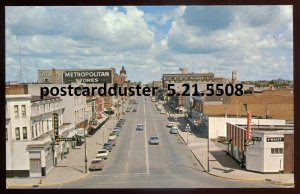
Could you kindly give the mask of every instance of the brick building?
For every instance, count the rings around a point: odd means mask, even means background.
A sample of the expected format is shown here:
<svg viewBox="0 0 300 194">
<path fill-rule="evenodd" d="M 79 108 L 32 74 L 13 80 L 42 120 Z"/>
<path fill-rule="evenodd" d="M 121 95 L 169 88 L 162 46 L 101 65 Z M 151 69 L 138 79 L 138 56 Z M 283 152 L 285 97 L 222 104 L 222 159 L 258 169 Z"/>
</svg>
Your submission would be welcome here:
<svg viewBox="0 0 300 194">
<path fill-rule="evenodd" d="M 294 121 L 294 110 L 293 89 L 281 89 L 279 90 L 272 90 L 264 91 L 260 94 L 251 95 L 235 96 L 220 98 L 218 103 L 213 104 L 208 101 L 204 100 L 199 108 L 199 111 L 209 115 L 221 116 L 226 114 L 229 116 L 247 116 L 247 111 L 251 111 L 253 117 L 269 118 L 280 119 L 284 119 L 290 121 Z"/>
</svg>

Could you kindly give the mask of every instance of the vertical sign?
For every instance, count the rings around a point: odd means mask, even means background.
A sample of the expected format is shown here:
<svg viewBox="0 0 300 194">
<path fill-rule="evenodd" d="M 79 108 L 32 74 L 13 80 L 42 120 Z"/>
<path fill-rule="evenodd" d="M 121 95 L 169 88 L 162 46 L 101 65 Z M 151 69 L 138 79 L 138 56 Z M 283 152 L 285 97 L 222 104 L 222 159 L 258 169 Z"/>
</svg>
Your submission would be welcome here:
<svg viewBox="0 0 300 194">
<path fill-rule="evenodd" d="M 92 115 L 93 119 L 96 119 L 96 105 L 95 101 L 92 101 Z"/>
<path fill-rule="evenodd" d="M 248 111 L 247 116 L 247 140 L 250 140 L 251 138 L 251 113 L 252 112 Z"/>
<path fill-rule="evenodd" d="M 53 119 L 53 125 L 54 137 L 55 141 L 58 137 L 59 135 L 59 128 L 58 130 L 59 125 L 59 121 L 58 114 L 57 113 L 53 113 L 53 117 L 52 121 Z"/>
</svg>

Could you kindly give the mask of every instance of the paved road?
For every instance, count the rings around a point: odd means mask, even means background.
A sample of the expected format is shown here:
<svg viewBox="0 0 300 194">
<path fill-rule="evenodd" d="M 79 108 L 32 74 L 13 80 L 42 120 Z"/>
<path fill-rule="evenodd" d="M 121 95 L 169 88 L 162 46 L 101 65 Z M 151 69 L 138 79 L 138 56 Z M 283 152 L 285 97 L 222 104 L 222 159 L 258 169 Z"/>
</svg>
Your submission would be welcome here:
<svg viewBox="0 0 300 194">
<path fill-rule="evenodd" d="M 201 167 L 182 141 L 177 135 L 171 135 L 166 127 L 167 119 L 166 115 L 159 114 L 149 97 L 146 101 L 144 97 L 139 97 L 138 111 L 127 113 L 125 125 L 117 141 L 117 144 L 104 164 L 104 169 L 101 171 L 93 172 L 86 178 L 79 181 L 52 187 L 59 188 L 213 188 L 236 187 L 240 188 L 263 187 L 275 187 L 277 186 L 263 182 L 252 182 L 232 181 L 211 176 L 205 173 Z M 160 140 L 160 145 L 149 145 L 148 140 L 150 136 L 158 136 Z M 136 125 L 139 123 L 144 124 L 144 131 L 136 131 Z"/>
</svg>

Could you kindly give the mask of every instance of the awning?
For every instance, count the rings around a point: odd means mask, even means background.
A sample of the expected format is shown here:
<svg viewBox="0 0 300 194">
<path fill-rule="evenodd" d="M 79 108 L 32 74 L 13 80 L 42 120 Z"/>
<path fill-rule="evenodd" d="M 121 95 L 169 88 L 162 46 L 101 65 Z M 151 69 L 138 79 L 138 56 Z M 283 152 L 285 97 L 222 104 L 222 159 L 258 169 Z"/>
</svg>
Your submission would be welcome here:
<svg viewBox="0 0 300 194">
<path fill-rule="evenodd" d="M 98 123 L 100 123 L 100 124 L 104 122 L 104 121 L 109 117 L 104 114 L 102 114 L 102 118 L 101 119 L 97 119 Z"/>
<path fill-rule="evenodd" d="M 95 129 L 100 125 L 91 125 L 90 127 L 94 129 Z"/>
<path fill-rule="evenodd" d="M 72 130 L 68 133 L 67 137 L 72 137 L 76 135 L 76 133 L 75 129 L 73 130 Z"/>
<path fill-rule="evenodd" d="M 83 137 L 84 137 L 84 134 L 86 134 L 87 136 L 88 132 L 86 129 L 81 128 L 77 128 L 76 131 L 76 135 Z"/>
</svg>

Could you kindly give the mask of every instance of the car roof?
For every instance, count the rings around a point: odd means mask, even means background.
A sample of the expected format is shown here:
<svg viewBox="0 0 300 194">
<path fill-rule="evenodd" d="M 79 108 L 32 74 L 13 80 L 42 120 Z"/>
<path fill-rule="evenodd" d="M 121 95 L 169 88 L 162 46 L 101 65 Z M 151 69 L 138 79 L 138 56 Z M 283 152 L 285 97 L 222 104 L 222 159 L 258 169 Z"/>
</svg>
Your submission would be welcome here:
<svg viewBox="0 0 300 194">
<path fill-rule="evenodd" d="M 139 125 L 144 125 L 142 124 L 136 124 Z"/>
<path fill-rule="evenodd" d="M 149 138 L 157 138 L 158 140 L 158 137 L 156 136 L 152 136 Z"/>
<path fill-rule="evenodd" d="M 96 158 L 92 159 L 92 161 L 103 161 L 103 159 L 101 158 Z"/>
</svg>

